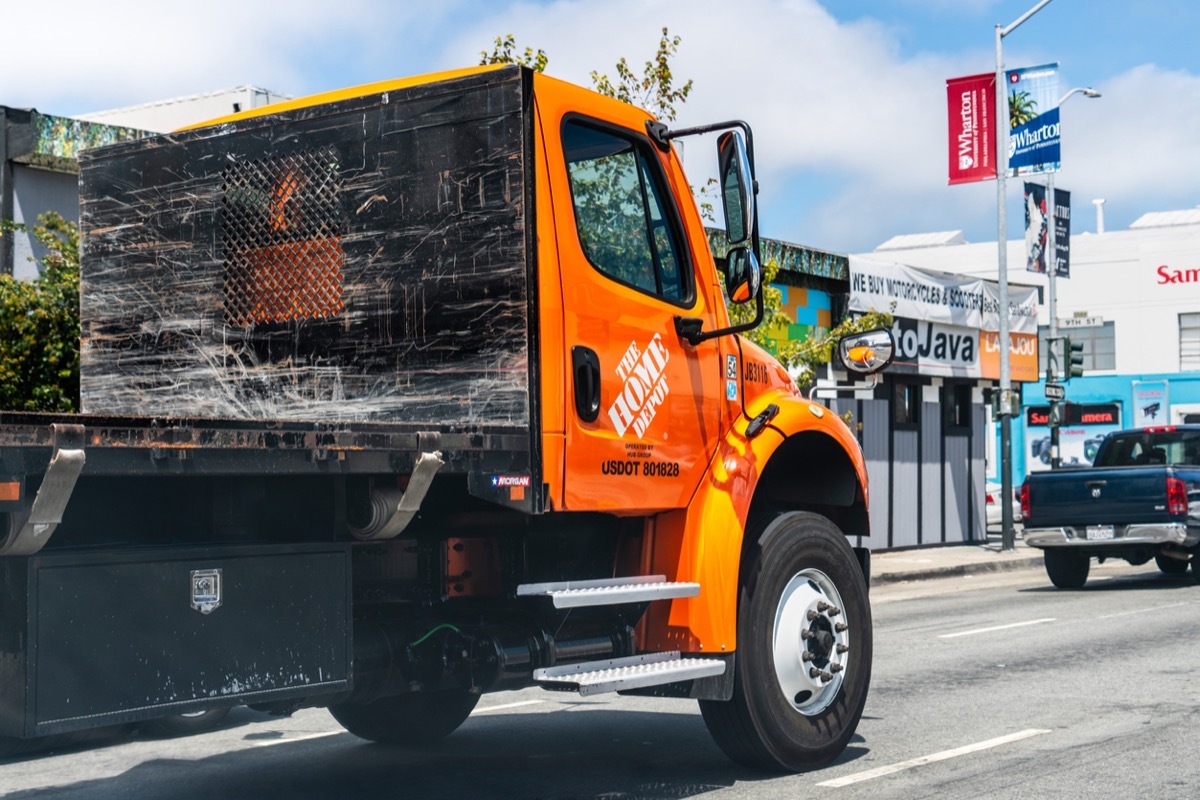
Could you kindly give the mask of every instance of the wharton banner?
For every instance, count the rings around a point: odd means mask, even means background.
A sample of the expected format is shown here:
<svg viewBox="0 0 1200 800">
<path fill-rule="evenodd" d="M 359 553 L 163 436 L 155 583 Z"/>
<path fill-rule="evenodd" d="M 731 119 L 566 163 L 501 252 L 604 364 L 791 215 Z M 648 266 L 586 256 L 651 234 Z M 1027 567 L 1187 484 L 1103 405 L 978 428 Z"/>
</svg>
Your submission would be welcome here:
<svg viewBox="0 0 1200 800">
<path fill-rule="evenodd" d="M 1061 165 L 1058 96 L 1058 63 L 1007 71 L 1007 86 L 1010 130 L 1008 136 L 1008 174 L 1012 177 L 1058 171 Z"/>
<path fill-rule="evenodd" d="M 995 126 L 996 104 L 994 72 L 947 80 L 949 163 L 949 185 L 995 179 L 996 130 Z"/>
<path fill-rule="evenodd" d="M 1024 182 L 1025 212 L 1025 253 L 1028 271 L 1043 274 L 1047 273 L 1049 213 L 1047 194 L 1047 187 L 1036 183 Z M 1056 277 L 1069 278 L 1070 242 L 1070 191 L 1055 189 L 1054 211 L 1055 231 L 1055 262 Z"/>
<path fill-rule="evenodd" d="M 1046 187 L 1036 183 L 1024 182 L 1025 229 L 1025 253 L 1028 271 L 1042 274 L 1046 274 L 1046 253 L 1049 241 L 1049 216 L 1046 198 Z"/>
</svg>

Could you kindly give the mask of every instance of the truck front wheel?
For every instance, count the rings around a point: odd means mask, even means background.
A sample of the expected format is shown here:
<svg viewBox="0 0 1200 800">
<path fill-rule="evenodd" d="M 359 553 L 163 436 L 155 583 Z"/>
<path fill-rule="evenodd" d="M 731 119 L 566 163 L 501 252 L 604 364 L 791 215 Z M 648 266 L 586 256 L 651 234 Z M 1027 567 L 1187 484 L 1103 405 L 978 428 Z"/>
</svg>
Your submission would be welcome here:
<svg viewBox="0 0 1200 800">
<path fill-rule="evenodd" d="M 861 717 L 870 681 L 872 654 L 872 622 L 864 578 L 846 537 L 826 517 L 804 512 L 781 514 L 746 532 L 755 539 L 743 559 L 738 610 L 738 640 L 732 700 L 700 702 L 705 723 L 719 746 L 732 760 L 749 767 L 781 771 L 797 771 L 823 765 L 843 752 Z"/>
<path fill-rule="evenodd" d="M 1086 582 L 1090 568 L 1090 556 L 1063 549 L 1047 548 L 1044 552 L 1044 562 L 1047 573 L 1054 586 L 1064 589 L 1072 589 L 1081 588 Z"/>
<path fill-rule="evenodd" d="M 407 694 L 379 699 L 368 703 L 343 703 L 329 707 L 330 713 L 346 730 L 358 737 L 383 744 L 412 746 L 422 744 L 431 744 L 444 738 L 458 728 L 468 718 L 481 696 L 462 689 L 436 692 Z"/>
</svg>

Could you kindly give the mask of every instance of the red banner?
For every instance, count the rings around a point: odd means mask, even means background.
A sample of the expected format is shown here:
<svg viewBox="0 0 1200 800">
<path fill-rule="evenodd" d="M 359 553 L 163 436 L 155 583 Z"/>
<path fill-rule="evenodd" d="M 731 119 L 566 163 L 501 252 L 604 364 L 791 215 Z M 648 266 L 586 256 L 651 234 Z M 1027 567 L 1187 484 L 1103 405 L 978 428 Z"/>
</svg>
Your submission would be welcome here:
<svg viewBox="0 0 1200 800">
<path fill-rule="evenodd" d="M 995 114 L 996 110 L 995 80 L 994 72 L 947 80 L 949 144 L 949 185 L 996 179 L 995 157 L 996 149 Z"/>
</svg>

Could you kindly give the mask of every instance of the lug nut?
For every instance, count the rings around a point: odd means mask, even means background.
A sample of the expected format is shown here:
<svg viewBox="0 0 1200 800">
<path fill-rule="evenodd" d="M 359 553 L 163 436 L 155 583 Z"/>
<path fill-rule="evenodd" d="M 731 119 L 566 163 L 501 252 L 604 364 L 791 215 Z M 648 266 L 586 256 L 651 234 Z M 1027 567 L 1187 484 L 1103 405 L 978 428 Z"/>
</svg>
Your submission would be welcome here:
<svg viewBox="0 0 1200 800">
<path fill-rule="evenodd" d="M 806 616 L 809 621 L 815 621 L 820 616 L 818 612 L 810 609 L 807 613 Z"/>
<path fill-rule="evenodd" d="M 830 607 L 828 611 L 828 617 L 835 617 L 841 613 L 841 609 L 834 607 Z"/>
<path fill-rule="evenodd" d="M 801 636 L 802 640 L 806 640 L 813 639 L 816 634 L 812 631 L 804 628 L 801 632 Z"/>
<path fill-rule="evenodd" d="M 845 654 L 850 649 L 848 645 L 840 644 L 836 646 L 836 652 L 839 654 Z"/>
<path fill-rule="evenodd" d="M 848 629 L 848 625 L 844 623 L 836 623 L 835 627 L 835 631 L 840 633 L 844 632 Z"/>
<path fill-rule="evenodd" d="M 817 610 L 822 613 L 828 610 L 833 607 L 831 604 L 821 601 L 819 601 L 817 605 Z"/>
<path fill-rule="evenodd" d="M 829 672 L 835 674 L 841 672 L 844 668 L 840 663 L 836 662 L 831 662 L 829 666 Z"/>
<path fill-rule="evenodd" d="M 831 673 L 815 668 L 810 668 L 810 677 L 814 679 L 820 679 L 826 681 L 832 680 L 833 676 Z"/>
<path fill-rule="evenodd" d="M 804 651 L 802 654 L 802 662 L 808 662 L 814 660 L 815 657 L 813 653 L 809 651 Z"/>
</svg>

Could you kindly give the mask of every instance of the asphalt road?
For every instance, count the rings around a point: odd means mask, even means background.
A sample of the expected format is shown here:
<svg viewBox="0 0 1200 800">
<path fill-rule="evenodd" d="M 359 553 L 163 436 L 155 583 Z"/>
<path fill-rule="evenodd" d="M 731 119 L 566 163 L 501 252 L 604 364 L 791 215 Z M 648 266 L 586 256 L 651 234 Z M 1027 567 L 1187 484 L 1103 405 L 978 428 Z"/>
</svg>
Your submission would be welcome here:
<svg viewBox="0 0 1200 800">
<path fill-rule="evenodd" d="M 1195 666 L 1200 660 L 1200 638 L 1193 633 L 1200 608 L 1200 585 L 1123 565 L 1095 568 L 1087 588 L 1073 593 L 1053 590 L 1041 570 L 883 586 L 873 590 L 877 652 L 872 689 L 858 734 L 838 762 L 820 770 L 793 776 L 762 776 L 732 765 L 711 742 L 694 702 L 608 696 L 585 699 L 535 690 L 486 696 L 473 717 L 448 740 L 424 750 L 403 752 L 368 744 L 341 731 L 324 710 L 306 710 L 284 720 L 237 708 L 221 729 L 191 738 L 159 740 L 122 732 L 0 764 L 0 790 L 7 798 L 136 798 L 140 800 L 213 800 L 217 798 L 560 798 L 714 798 L 1065 798 L 1194 797 L 1200 790 L 1200 695 Z"/>
</svg>

